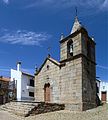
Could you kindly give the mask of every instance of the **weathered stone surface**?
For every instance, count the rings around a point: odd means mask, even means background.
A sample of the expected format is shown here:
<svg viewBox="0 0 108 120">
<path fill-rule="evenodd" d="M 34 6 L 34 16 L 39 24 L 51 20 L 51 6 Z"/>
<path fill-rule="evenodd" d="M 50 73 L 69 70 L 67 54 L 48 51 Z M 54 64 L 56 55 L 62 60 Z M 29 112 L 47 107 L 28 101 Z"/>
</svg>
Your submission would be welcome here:
<svg viewBox="0 0 108 120">
<path fill-rule="evenodd" d="M 56 61 L 54 64 L 54 59 L 52 62 L 49 58 L 42 67 L 42 68 L 35 77 L 36 82 L 35 87 L 36 85 L 35 94 L 36 101 L 45 101 L 45 95 L 46 95 L 44 86 L 46 85 L 44 84 L 50 84 L 49 92 L 50 94 L 50 103 L 62 103 L 66 105 L 66 109 L 79 110 L 84 110 L 96 107 L 96 85 L 95 81 L 96 79 L 95 60 L 95 44 L 89 37 L 86 31 L 82 29 L 82 31 L 78 32 L 78 34 L 71 36 L 69 36 L 62 41 L 64 42 L 60 42 L 60 63 L 56 64 Z M 68 45 L 69 41 L 73 41 L 73 52 L 72 56 L 68 56 Z M 47 66 L 49 66 L 49 69 L 47 69 Z"/>
<path fill-rule="evenodd" d="M 89 110 L 82 112 L 78 111 L 78 112 L 76 111 L 64 110 L 53 112 L 46 113 L 44 114 L 34 115 L 27 117 L 21 117 L 10 113 L 5 111 L 0 110 L 0 120 L 108 120 L 108 105 L 106 104 L 103 106 L 101 106 L 94 109 Z"/>
<path fill-rule="evenodd" d="M 9 112 L 15 114 L 19 116 L 24 116 L 28 115 L 29 112 L 36 106 L 38 106 L 38 103 L 26 102 L 27 101 L 23 102 L 10 102 L 5 104 L 1 106 L 0 105 L 0 110 L 8 111 Z"/>
<path fill-rule="evenodd" d="M 65 105 L 63 104 L 58 104 L 52 103 L 54 104 L 50 103 L 39 103 L 38 106 L 36 106 L 33 110 L 32 108 L 32 112 L 31 110 L 28 115 L 35 115 L 44 113 L 56 111 L 63 110 L 65 109 Z"/>
</svg>

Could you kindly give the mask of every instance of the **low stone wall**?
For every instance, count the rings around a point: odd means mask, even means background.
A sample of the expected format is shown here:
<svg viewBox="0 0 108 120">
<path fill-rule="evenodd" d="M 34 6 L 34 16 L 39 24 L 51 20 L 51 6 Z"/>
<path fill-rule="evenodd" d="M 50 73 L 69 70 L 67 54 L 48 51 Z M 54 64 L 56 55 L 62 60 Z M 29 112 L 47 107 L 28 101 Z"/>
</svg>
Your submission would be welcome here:
<svg viewBox="0 0 108 120">
<path fill-rule="evenodd" d="M 82 104 L 76 103 L 77 104 L 73 103 L 74 104 L 70 103 L 71 104 L 68 103 L 66 104 L 65 105 L 65 110 L 76 111 L 82 111 Z"/>
<path fill-rule="evenodd" d="M 49 103 L 38 103 L 38 106 L 34 106 L 36 107 L 32 109 L 28 114 L 27 116 L 26 114 L 26 117 L 30 115 L 35 115 L 44 113 L 56 111 L 63 110 L 65 109 L 65 105 L 63 104 Z"/>
</svg>

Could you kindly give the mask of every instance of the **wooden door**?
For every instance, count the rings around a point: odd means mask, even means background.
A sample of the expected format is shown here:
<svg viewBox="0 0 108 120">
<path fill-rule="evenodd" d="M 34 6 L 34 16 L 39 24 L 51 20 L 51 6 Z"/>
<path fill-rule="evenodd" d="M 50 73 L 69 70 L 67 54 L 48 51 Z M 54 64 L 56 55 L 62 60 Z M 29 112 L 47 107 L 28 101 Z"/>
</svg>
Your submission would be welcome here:
<svg viewBox="0 0 108 120">
<path fill-rule="evenodd" d="M 0 95 L 0 104 L 3 104 L 3 97 L 4 96 Z"/>
<path fill-rule="evenodd" d="M 101 100 L 105 102 L 106 100 L 106 98 L 107 92 L 101 92 Z"/>
<path fill-rule="evenodd" d="M 44 101 L 46 102 L 50 102 L 50 84 L 48 83 L 49 84 L 45 84 L 44 89 Z"/>
</svg>

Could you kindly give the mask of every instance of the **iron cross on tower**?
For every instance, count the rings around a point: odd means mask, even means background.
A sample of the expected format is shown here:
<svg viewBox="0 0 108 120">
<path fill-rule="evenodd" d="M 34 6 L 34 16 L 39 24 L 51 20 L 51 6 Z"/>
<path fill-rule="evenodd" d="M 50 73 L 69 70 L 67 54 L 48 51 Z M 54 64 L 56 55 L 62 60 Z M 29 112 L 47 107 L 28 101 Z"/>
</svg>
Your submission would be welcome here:
<svg viewBox="0 0 108 120">
<path fill-rule="evenodd" d="M 78 13 L 77 8 L 78 7 L 75 7 L 76 17 Z"/>
<path fill-rule="evenodd" d="M 49 57 L 50 55 L 51 47 L 50 46 L 47 48 L 48 54 Z"/>
</svg>

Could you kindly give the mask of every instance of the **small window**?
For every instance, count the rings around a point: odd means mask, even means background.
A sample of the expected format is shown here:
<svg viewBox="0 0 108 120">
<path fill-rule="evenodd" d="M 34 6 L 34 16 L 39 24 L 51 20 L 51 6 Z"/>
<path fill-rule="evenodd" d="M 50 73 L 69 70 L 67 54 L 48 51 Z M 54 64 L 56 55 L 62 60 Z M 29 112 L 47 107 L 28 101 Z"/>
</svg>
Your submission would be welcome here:
<svg viewBox="0 0 108 120">
<path fill-rule="evenodd" d="M 32 97 L 34 97 L 34 92 L 29 92 L 29 96 Z"/>
<path fill-rule="evenodd" d="M 34 80 L 32 79 L 30 79 L 30 86 L 34 87 Z"/>
<path fill-rule="evenodd" d="M 49 79 L 49 76 L 47 74 L 46 79 Z"/>
<path fill-rule="evenodd" d="M 103 86 L 103 89 L 105 89 L 105 86 Z"/>
<path fill-rule="evenodd" d="M 69 47 L 69 50 L 70 54 L 73 54 L 73 43 L 71 43 Z"/>
<path fill-rule="evenodd" d="M 47 70 L 49 70 L 49 65 L 47 65 Z"/>
<path fill-rule="evenodd" d="M 67 44 L 67 50 L 68 54 L 67 52 L 68 56 L 69 57 L 73 56 L 73 41 L 71 39 Z"/>
</svg>

